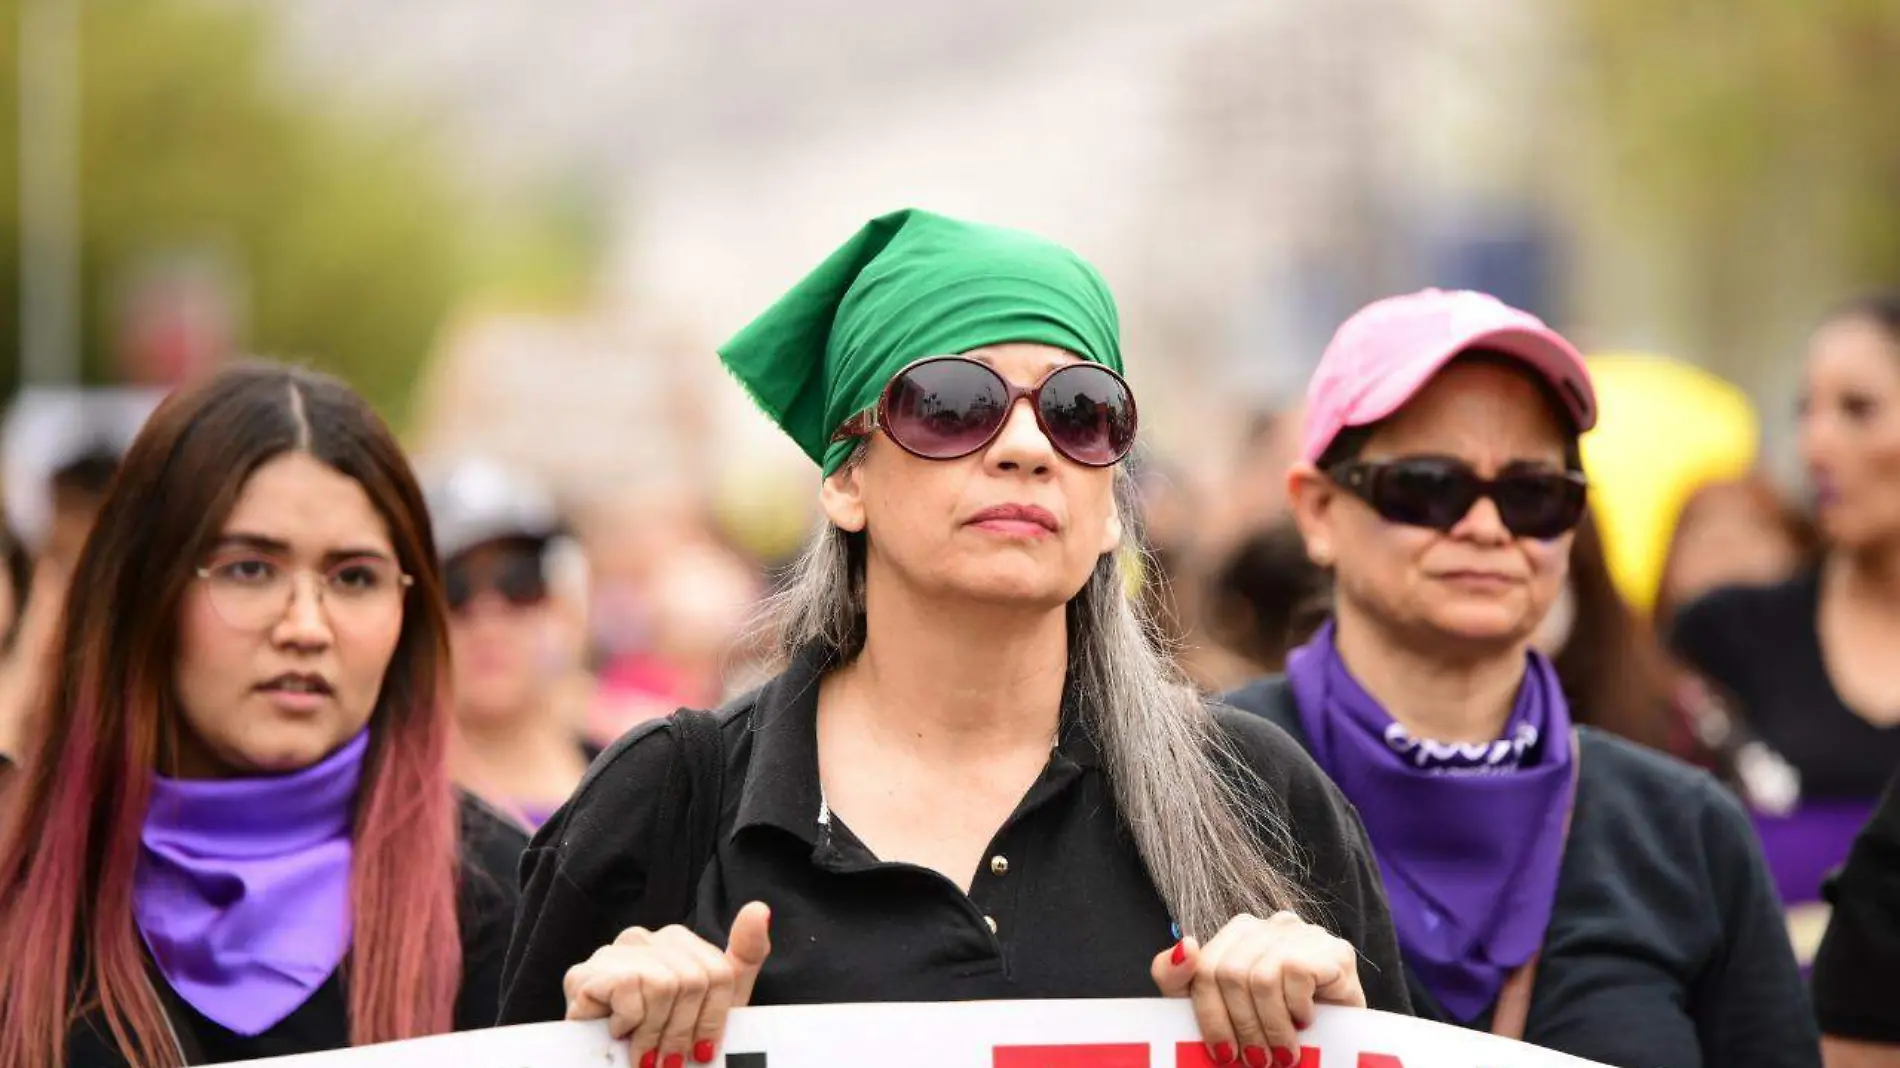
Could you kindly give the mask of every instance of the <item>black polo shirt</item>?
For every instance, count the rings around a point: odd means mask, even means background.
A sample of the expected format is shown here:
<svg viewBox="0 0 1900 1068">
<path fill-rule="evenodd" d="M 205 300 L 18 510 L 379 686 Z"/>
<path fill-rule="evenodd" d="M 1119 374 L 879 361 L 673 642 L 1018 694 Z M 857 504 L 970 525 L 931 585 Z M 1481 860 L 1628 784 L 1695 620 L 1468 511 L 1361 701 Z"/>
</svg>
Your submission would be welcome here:
<svg viewBox="0 0 1900 1068">
<path fill-rule="evenodd" d="M 537 834 L 522 863 L 523 901 L 504 975 L 503 1024 L 553 1020 L 564 1015 L 563 975 L 627 927 L 682 923 L 721 946 L 738 909 L 755 898 L 772 906 L 772 952 L 755 987 L 754 1004 L 1152 996 L 1151 959 L 1176 941 L 1171 919 L 1117 813 L 1098 751 L 1070 706 L 1046 768 L 993 839 L 968 894 L 934 870 L 880 860 L 822 805 L 816 738 L 818 684 L 826 664 L 809 655 L 722 716 L 727 784 L 712 858 L 691 884 L 691 907 L 653 908 L 649 872 L 654 856 L 678 857 L 679 827 L 655 826 L 682 750 L 669 730 L 636 730 L 602 754 L 573 798 Z M 1330 927 L 1359 948 L 1362 981 L 1372 1008 L 1409 1012 L 1404 975 L 1374 860 L 1355 811 L 1286 733 L 1253 717 L 1220 710 L 1220 723 L 1265 785 L 1264 799 L 1293 827 L 1305 863 L 1282 862 L 1320 906 Z"/>
</svg>

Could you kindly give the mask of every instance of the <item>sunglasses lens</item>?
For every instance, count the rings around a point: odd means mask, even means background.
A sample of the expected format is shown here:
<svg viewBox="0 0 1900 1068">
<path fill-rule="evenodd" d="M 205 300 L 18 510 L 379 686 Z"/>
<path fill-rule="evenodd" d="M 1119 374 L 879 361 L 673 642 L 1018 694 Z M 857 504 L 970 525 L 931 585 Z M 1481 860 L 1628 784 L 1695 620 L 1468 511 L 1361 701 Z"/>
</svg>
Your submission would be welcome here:
<svg viewBox="0 0 1900 1068">
<path fill-rule="evenodd" d="M 451 565 L 444 572 L 444 591 L 447 604 L 450 610 L 458 612 L 464 609 L 474 596 L 473 584 L 465 567 Z"/>
<path fill-rule="evenodd" d="M 1040 392 L 1040 416 L 1053 445 L 1072 460 L 1090 466 L 1106 466 L 1120 461 L 1134 445 L 1137 422 L 1134 401 L 1126 385 L 1112 373 L 1094 364 L 1077 364 L 1062 368 L 1045 381 Z"/>
<path fill-rule="evenodd" d="M 903 448 L 923 458 L 952 459 L 971 454 L 991 439 L 1006 417 L 1008 396 L 1001 379 L 992 370 L 969 360 L 945 359 L 916 364 L 894 380 L 887 395 L 884 416 L 886 432 Z"/>
<path fill-rule="evenodd" d="M 1444 531 L 1452 528 L 1467 514 L 1479 495 L 1480 483 L 1474 472 L 1460 464 L 1433 460 L 1397 461 L 1378 470 L 1369 487 L 1368 501 L 1382 518 L 1392 522 Z"/>
<path fill-rule="evenodd" d="M 547 595 L 547 588 L 538 554 L 521 553 L 513 556 L 497 569 L 494 586 L 498 593 L 511 604 L 518 607 L 527 607 L 543 601 Z"/>
<path fill-rule="evenodd" d="M 1504 525 L 1518 536 L 1546 540 L 1555 538 L 1574 528 L 1582 519 L 1586 502 L 1586 487 L 1575 480 L 1555 474 L 1535 475 L 1508 476 L 1497 481 L 1492 495 Z"/>
</svg>

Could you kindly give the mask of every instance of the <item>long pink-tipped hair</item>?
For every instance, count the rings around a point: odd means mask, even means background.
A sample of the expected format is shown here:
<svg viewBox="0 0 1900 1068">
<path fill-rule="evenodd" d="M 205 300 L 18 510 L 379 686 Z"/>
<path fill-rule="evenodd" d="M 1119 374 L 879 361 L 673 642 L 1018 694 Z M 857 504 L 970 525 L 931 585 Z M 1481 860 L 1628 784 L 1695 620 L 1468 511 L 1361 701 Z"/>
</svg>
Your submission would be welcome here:
<svg viewBox="0 0 1900 1068">
<path fill-rule="evenodd" d="M 67 1032 L 77 1014 L 101 1008 L 113 1038 L 137 1068 L 178 1063 L 133 918 L 133 885 L 152 777 L 183 725 L 172 694 L 181 601 L 251 472 L 278 455 L 304 451 L 360 483 L 383 517 L 403 569 L 414 577 L 399 641 L 371 721 L 372 740 L 355 822 L 351 891 L 354 931 L 347 968 L 351 1043 L 380 1042 L 450 1030 L 462 965 L 456 912 L 457 822 L 447 763 L 451 727 L 440 689 L 447 681 L 446 612 L 424 498 L 394 436 L 364 401 L 334 378 L 270 364 L 249 363 L 226 369 L 167 398 L 129 451 L 75 569 L 37 739 L 0 797 L 0 1044 L 0 1068 L 37 1068 L 64 1063 Z"/>
</svg>

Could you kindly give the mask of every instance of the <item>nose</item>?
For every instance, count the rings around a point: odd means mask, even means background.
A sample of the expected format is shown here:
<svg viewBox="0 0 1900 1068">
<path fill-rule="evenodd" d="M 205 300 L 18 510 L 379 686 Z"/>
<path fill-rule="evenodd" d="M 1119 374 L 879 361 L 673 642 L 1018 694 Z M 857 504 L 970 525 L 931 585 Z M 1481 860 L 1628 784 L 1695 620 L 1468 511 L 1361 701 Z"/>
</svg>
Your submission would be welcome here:
<svg viewBox="0 0 1900 1068">
<path fill-rule="evenodd" d="M 1012 406 L 1001 430 L 986 452 L 986 461 L 992 468 L 1002 471 L 1023 471 L 1035 474 L 1045 474 L 1052 469 L 1055 453 L 1037 420 L 1029 397 L 1017 399 Z"/>
<path fill-rule="evenodd" d="M 1514 537 L 1504 523 L 1495 502 L 1488 497 L 1480 497 L 1448 534 L 1454 537 L 1489 546 L 1501 546 L 1509 543 Z"/>
<path fill-rule="evenodd" d="M 273 639 L 280 645 L 299 648 L 325 648 L 332 639 L 330 623 L 322 599 L 321 587 L 316 577 L 306 573 L 296 573 L 291 578 L 289 597 L 283 615 L 273 633 Z"/>
</svg>

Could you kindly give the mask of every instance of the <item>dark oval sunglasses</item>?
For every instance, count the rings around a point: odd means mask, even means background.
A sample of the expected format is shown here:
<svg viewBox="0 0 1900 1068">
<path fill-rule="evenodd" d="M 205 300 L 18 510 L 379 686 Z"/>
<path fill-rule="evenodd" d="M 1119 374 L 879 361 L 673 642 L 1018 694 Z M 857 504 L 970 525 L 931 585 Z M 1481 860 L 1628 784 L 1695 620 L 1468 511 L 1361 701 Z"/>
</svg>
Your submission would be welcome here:
<svg viewBox="0 0 1900 1068">
<path fill-rule="evenodd" d="M 968 456 L 988 446 L 1000 434 L 1017 399 L 1028 398 L 1041 431 L 1060 454 L 1079 464 L 1094 467 L 1113 466 L 1132 450 L 1137 428 L 1136 404 L 1127 383 L 1112 370 L 1095 363 L 1074 363 L 1055 368 L 1032 387 L 1017 386 L 988 365 L 964 356 L 934 356 L 910 364 L 889 381 L 874 408 L 856 414 L 832 435 L 833 442 L 865 437 L 879 430 L 907 452 L 924 459 L 949 460 Z"/>
<path fill-rule="evenodd" d="M 450 612 L 463 613 L 483 592 L 494 592 L 509 605 L 516 608 L 532 607 L 546 600 L 549 594 L 546 576 L 539 552 L 513 550 L 504 554 L 489 567 L 476 569 L 465 563 L 453 563 L 444 568 L 444 594 Z"/>
<path fill-rule="evenodd" d="M 1418 457 L 1381 462 L 1351 461 L 1332 466 L 1326 473 L 1336 484 L 1366 502 L 1383 520 L 1445 532 L 1454 528 L 1480 499 L 1489 498 L 1497 508 L 1502 524 L 1515 536 L 1550 541 L 1577 527 L 1585 514 L 1588 482 L 1580 472 L 1510 472 L 1492 480 L 1481 477 L 1467 464 L 1450 458 Z"/>
</svg>

